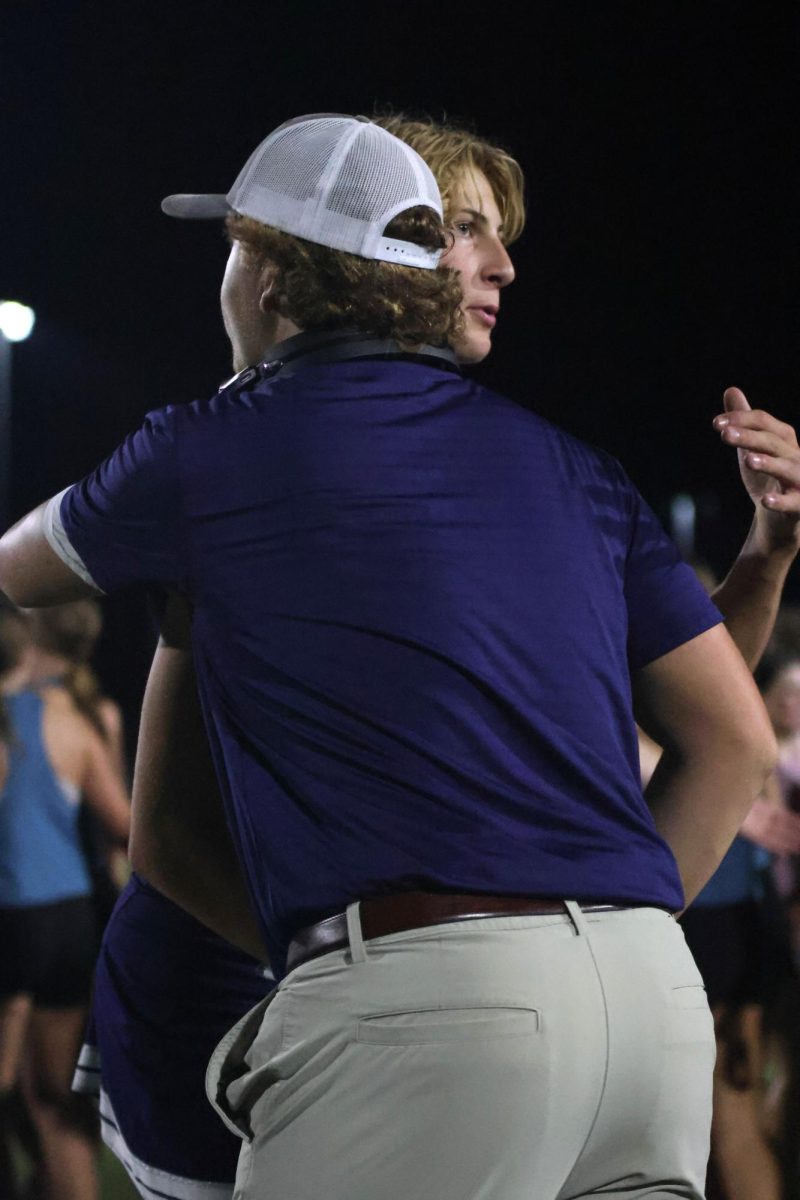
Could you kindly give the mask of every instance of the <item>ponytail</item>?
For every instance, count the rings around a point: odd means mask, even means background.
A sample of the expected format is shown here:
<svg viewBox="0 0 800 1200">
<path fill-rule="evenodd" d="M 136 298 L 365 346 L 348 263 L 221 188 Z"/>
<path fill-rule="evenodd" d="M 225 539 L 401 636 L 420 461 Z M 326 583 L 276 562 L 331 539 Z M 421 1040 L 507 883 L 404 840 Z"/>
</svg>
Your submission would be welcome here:
<svg viewBox="0 0 800 1200">
<path fill-rule="evenodd" d="M 75 663 L 70 665 L 61 682 L 76 708 L 89 722 L 105 743 L 109 742 L 109 733 L 102 719 L 101 704 L 103 697 L 99 682 L 92 669 L 85 663 Z"/>
</svg>

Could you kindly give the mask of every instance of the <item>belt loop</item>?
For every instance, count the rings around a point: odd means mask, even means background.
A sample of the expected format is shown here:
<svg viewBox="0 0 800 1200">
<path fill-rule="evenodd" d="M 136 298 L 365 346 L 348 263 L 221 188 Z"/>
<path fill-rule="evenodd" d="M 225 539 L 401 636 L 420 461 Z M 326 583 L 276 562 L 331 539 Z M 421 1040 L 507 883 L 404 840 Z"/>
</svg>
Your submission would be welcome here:
<svg viewBox="0 0 800 1200">
<path fill-rule="evenodd" d="M 573 900 L 564 900 L 565 907 L 574 927 L 576 935 L 581 936 L 588 936 L 588 930 L 586 920 L 578 902 Z"/>
<path fill-rule="evenodd" d="M 354 963 L 366 961 L 366 954 L 360 920 L 360 902 L 356 901 L 348 906 L 346 910 L 346 919 L 351 961 Z"/>
</svg>

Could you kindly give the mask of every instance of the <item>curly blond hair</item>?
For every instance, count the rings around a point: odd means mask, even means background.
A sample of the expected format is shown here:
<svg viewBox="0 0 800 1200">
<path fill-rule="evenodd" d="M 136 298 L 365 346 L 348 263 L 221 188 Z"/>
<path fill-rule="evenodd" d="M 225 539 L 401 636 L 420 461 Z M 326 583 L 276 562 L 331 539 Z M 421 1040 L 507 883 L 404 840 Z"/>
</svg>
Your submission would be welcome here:
<svg viewBox="0 0 800 1200">
<path fill-rule="evenodd" d="M 435 176 L 441 193 L 446 221 L 449 217 L 453 192 L 465 175 L 477 170 L 486 175 L 504 224 L 503 242 L 508 246 L 520 237 L 525 225 L 524 175 L 518 162 L 503 148 L 457 125 L 425 118 L 411 117 L 402 112 L 375 114 L 369 119 L 408 144 L 423 158 Z"/>
<path fill-rule="evenodd" d="M 396 340 L 403 349 L 412 350 L 423 344 L 444 345 L 457 340 L 464 329 L 460 307 L 463 297 L 456 272 L 449 270 L 430 270 L 373 260 L 310 242 L 236 213 L 225 219 L 228 236 L 239 243 L 253 266 L 277 271 L 275 286 L 278 311 L 304 330 L 329 330 L 351 328 Z M 393 219 L 383 232 L 389 237 L 410 241 L 431 250 L 445 249 L 448 243 L 443 224 L 434 210 L 421 206 L 406 210 Z"/>
</svg>

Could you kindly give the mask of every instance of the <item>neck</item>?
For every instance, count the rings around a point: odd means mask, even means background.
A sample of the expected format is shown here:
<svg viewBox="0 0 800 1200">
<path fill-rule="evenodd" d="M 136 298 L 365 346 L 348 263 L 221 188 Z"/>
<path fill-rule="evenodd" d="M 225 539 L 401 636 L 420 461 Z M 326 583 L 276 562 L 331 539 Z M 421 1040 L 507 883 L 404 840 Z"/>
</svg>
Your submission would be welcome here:
<svg viewBox="0 0 800 1200">
<path fill-rule="evenodd" d="M 269 323 L 268 331 L 264 326 L 260 331 L 264 340 L 260 341 L 260 336 L 251 340 L 250 346 L 234 343 L 233 370 L 238 373 L 250 367 L 256 366 L 265 359 L 271 356 L 274 350 L 282 343 L 304 331 L 294 321 L 275 313 L 274 321 Z M 259 346 L 257 351 L 254 347 L 254 343 Z"/>
<path fill-rule="evenodd" d="M 63 656 L 36 648 L 33 652 L 28 666 L 29 678 L 30 683 L 34 685 L 48 679 L 63 675 L 69 670 L 71 663 Z"/>
<path fill-rule="evenodd" d="M 279 315 L 277 318 L 274 333 L 274 337 L 270 345 L 264 349 L 268 352 L 272 350 L 282 342 L 302 332 L 302 328 L 288 318 Z"/>
</svg>

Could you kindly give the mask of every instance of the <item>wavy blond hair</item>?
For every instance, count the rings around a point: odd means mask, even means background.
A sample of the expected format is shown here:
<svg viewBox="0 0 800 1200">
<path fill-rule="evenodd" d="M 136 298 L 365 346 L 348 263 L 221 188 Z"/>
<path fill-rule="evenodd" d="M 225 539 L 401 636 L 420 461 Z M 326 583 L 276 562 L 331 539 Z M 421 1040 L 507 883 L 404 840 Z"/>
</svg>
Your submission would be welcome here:
<svg viewBox="0 0 800 1200">
<path fill-rule="evenodd" d="M 430 270 L 373 260 L 323 246 L 275 229 L 240 214 L 231 214 L 226 220 L 227 235 L 241 245 L 249 261 L 258 269 L 277 269 L 276 290 L 278 311 L 304 330 L 351 328 L 396 340 L 403 349 L 412 350 L 425 343 L 443 345 L 457 340 L 464 327 L 460 308 L 463 296 L 456 272 L 448 270 Z M 409 209 L 395 217 L 384 230 L 387 237 L 410 241 L 431 250 L 443 250 L 449 245 L 443 223 L 433 210 L 422 206 Z"/>
<path fill-rule="evenodd" d="M 62 677 L 62 682 L 75 706 L 96 730 L 104 741 L 108 741 L 108 732 L 102 718 L 101 705 L 104 698 L 99 681 L 88 663 L 102 630 L 102 609 L 95 599 L 88 597 L 58 606 L 30 611 L 28 615 L 33 640 L 41 649 L 66 659 L 69 665 Z"/>
<path fill-rule="evenodd" d="M 411 146 L 425 161 L 436 178 L 443 201 L 446 222 L 449 218 L 453 192 L 466 173 L 481 171 L 488 180 L 504 225 L 503 241 L 508 246 L 520 237 L 525 225 L 524 175 L 518 162 L 503 148 L 457 125 L 425 118 L 414 118 L 402 112 L 374 114 L 371 120 Z"/>
</svg>

